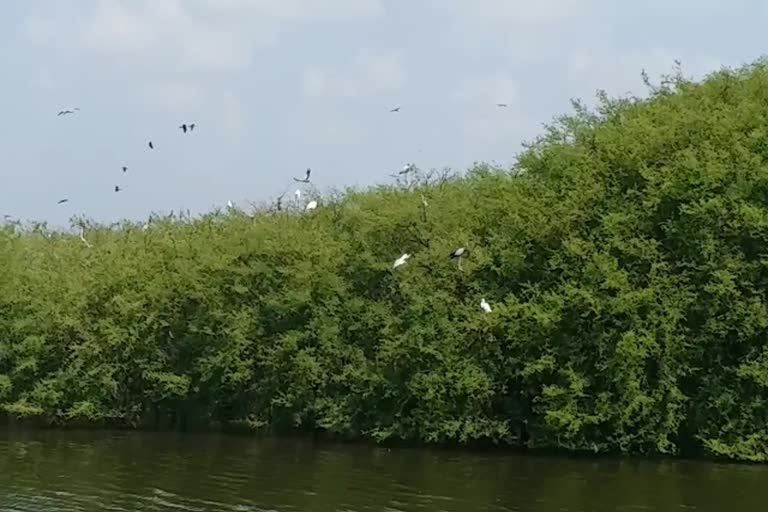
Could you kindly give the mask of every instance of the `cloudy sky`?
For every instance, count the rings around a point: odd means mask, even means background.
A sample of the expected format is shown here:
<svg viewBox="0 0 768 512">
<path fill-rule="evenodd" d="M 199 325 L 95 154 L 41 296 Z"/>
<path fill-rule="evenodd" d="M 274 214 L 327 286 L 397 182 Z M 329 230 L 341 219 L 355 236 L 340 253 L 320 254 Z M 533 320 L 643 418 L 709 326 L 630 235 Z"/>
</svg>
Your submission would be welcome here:
<svg viewBox="0 0 768 512">
<path fill-rule="evenodd" d="M 681 59 L 685 73 L 696 78 L 723 65 L 734 66 L 757 59 L 764 51 L 768 3 L 755 0 L 712 1 L 542 0 L 170 0 L 33 0 L 4 3 L 0 15 L 0 65 L 3 85 L 0 100 L 0 213 L 64 225 L 72 214 L 109 222 L 123 218 L 141 219 L 153 211 L 187 208 L 198 213 L 226 203 L 266 200 L 292 187 L 291 178 L 312 167 L 317 188 L 365 186 L 389 180 L 388 175 L 411 161 L 423 168 L 465 168 L 477 161 L 510 164 L 522 142 L 539 133 L 542 123 L 568 110 L 570 97 L 592 99 L 597 88 L 613 94 L 644 93 L 639 73 L 645 68 L 652 76 L 671 71 L 675 59 Z M 197 129 L 184 137 L 177 127 L 183 122 L 196 122 Z M 81 107 L 76 116 L 56 117 L 59 108 Z M 508 110 L 495 107 L 497 102 L 510 103 Z M 397 104 L 403 107 L 399 114 L 388 113 Z M 55 204 L 65 196 L 69 204 Z M 118 183 L 125 191 L 112 192 Z"/>
</svg>

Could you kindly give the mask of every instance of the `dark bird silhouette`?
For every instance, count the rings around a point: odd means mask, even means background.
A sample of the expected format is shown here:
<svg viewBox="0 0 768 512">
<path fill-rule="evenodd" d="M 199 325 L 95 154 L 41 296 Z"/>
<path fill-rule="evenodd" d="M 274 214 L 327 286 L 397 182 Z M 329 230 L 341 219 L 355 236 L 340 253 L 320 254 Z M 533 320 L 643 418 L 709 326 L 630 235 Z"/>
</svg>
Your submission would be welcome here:
<svg viewBox="0 0 768 512">
<path fill-rule="evenodd" d="M 497 106 L 503 108 L 508 107 L 508 104 L 504 103 L 497 103 Z"/>
<path fill-rule="evenodd" d="M 120 192 L 122 190 L 117 184 L 114 188 L 115 193 L 116 192 Z"/>
<path fill-rule="evenodd" d="M 148 145 L 150 149 L 154 149 L 154 144 L 153 146 L 152 140 L 151 142 L 150 140 Z"/>
<path fill-rule="evenodd" d="M 280 195 L 277 199 L 276 207 L 278 211 L 282 211 L 282 201 L 283 195 Z"/>
<path fill-rule="evenodd" d="M 193 123 L 189 125 L 189 130 L 192 131 L 193 131 L 196 125 L 197 124 Z"/>
<path fill-rule="evenodd" d="M 182 133 L 187 133 L 187 131 L 188 129 L 186 124 L 183 124 L 178 127 L 184 132 Z"/>
<path fill-rule="evenodd" d="M 310 179 L 311 170 L 309 167 L 306 171 L 306 175 L 304 179 L 294 178 L 296 177 L 293 178 L 295 182 L 309 183 Z"/>
<path fill-rule="evenodd" d="M 399 112 L 400 112 L 401 108 L 399 105 L 398 107 L 396 107 L 390 110 L 390 113 Z"/>
<path fill-rule="evenodd" d="M 70 109 L 62 110 L 58 112 L 57 116 L 67 115 L 74 114 L 75 112 L 80 110 L 79 108 L 75 108 L 71 110 Z"/>
<path fill-rule="evenodd" d="M 61 199 L 56 203 L 59 204 L 63 204 L 69 201 L 68 199 Z"/>
<path fill-rule="evenodd" d="M 123 166 L 122 169 L 123 173 L 126 173 L 128 169 L 127 166 Z"/>
</svg>

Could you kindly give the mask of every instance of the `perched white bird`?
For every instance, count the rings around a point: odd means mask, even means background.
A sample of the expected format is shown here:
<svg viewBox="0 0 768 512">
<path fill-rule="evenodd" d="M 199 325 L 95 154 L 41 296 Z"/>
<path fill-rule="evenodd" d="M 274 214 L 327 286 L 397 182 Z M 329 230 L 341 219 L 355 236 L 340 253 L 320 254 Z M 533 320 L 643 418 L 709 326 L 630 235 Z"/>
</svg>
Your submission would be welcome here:
<svg viewBox="0 0 768 512">
<path fill-rule="evenodd" d="M 405 253 L 394 262 L 393 268 L 397 268 L 405 264 L 407 260 L 411 255 L 407 253 Z"/>
<path fill-rule="evenodd" d="M 230 199 L 227 203 L 227 207 L 230 209 L 233 209 L 234 207 L 234 205 Z"/>
<path fill-rule="evenodd" d="M 306 207 L 306 210 L 312 210 L 316 208 L 318 204 L 317 201 L 313 200 L 309 202 Z"/>
<path fill-rule="evenodd" d="M 295 192 L 295 196 L 297 200 L 300 200 L 301 196 L 301 190 L 299 189 L 298 188 Z"/>
<path fill-rule="evenodd" d="M 84 235 L 84 231 L 81 227 L 81 230 L 79 236 L 81 240 L 88 248 L 92 248 L 93 246 L 85 239 Z"/>
<path fill-rule="evenodd" d="M 458 268 L 459 270 L 463 270 L 461 265 L 461 261 L 462 257 L 466 254 L 468 254 L 468 252 L 465 247 L 460 247 L 455 250 L 451 253 L 449 257 L 452 259 L 457 259 L 458 261 Z"/>
<path fill-rule="evenodd" d="M 480 305 L 484 312 L 485 311 L 487 313 L 491 313 L 492 310 L 490 306 L 487 301 L 483 298 L 482 297 Z"/>
</svg>

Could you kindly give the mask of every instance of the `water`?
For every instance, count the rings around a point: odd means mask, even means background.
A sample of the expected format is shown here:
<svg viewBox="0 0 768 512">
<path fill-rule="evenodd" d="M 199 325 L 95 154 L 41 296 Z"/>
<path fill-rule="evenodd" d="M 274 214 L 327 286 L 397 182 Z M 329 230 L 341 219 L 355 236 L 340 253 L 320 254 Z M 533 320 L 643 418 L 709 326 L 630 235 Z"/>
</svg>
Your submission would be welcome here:
<svg viewBox="0 0 768 512">
<path fill-rule="evenodd" d="M 19 433 L 0 431 L 0 512 L 143 511 L 257 512 L 262 511 L 410 511 L 433 512 L 512 511 L 548 512 L 655 511 L 766 511 L 768 466 L 719 465 L 710 463 L 592 460 L 508 455 L 473 454 L 439 451 L 314 444 L 310 441 L 270 440 L 212 435 L 35 432 Z"/>
</svg>

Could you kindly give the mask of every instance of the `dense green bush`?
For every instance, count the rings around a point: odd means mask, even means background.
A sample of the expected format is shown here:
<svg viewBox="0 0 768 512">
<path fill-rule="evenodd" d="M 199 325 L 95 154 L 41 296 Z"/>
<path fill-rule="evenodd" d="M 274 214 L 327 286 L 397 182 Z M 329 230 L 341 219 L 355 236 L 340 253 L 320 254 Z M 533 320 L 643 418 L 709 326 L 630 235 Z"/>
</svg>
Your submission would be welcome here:
<svg viewBox="0 0 768 512">
<path fill-rule="evenodd" d="M 0 232 L 0 402 L 7 415 L 33 417 L 57 424 L 117 424 L 134 427 L 175 420 L 326 431 L 340 436 L 444 443 L 484 441 L 516 443 L 524 420 L 536 446 L 591 451 L 660 454 L 701 453 L 745 460 L 768 461 L 768 65 L 760 60 L 739 70 L 721 70 L 696 83 L 676 74 L 651 87 L 647 98 L 609 98 L 602 94 L 594 112 L 575 102 L 575 112 L 554 122 L 540 138 L 525 147 L 512 171 L 479 166 L 460 177 L 381 187 L 324 198 L 316 211 L 258 209 L 252 214 L 233 209 L 196 219 L 156 218 L 147 229 L 127 223 L 115 227 L 87 226 L 88 247 L 78 236 L 8 225 Z M 460 268 L 447 255 L 459 245 L 471 249 Z M 406 265 L 393 271 L 392 262 L 404 252 L 414 253 Z M 485 297 L 495 310 L 485 315 L 478 305 Z"/>
</svg>

